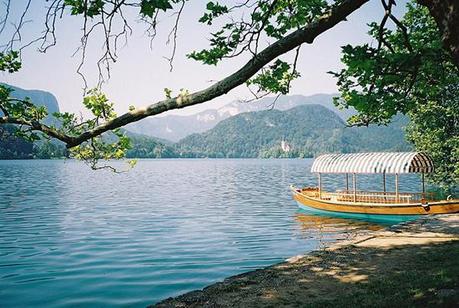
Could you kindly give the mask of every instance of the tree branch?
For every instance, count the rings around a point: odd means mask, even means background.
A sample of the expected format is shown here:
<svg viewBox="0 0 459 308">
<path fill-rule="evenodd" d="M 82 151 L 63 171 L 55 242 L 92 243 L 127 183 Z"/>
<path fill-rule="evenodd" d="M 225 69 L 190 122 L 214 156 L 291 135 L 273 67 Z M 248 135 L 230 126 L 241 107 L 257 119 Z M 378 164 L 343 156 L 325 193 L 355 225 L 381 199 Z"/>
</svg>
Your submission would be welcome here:
<svg viewBox="0 0 459 308">
<path fill-rule="evenodd" d="M 73 141 L 73 138 L 53 128 L 41 123 L 37 121 L 28 121 L 21 119 L 11 117 L 7 116 L 2 116 L 4 117 L 0 117 L 0 124 L 15 124 L 29 127 L 35 131 L 40 131 L 49 136 L 55 138 L 64 142 L 68 144 Z"/>
<path fill-rule="evenodd" d="M 459 68 L 459 1 L 455 0 L 417 0 L 418 3 L 428 8 L 431 15 L 433 16 L 442 35 L 443 44 L 445 49 L 449 50 L 454 64 Z"/>
<path fill-rule="evenodd" d="M 334 6 L 326 13 L 313 22 L 293 32 L 272 44 L 260 52 L 234 73 L 203 90 L 194 93 L 182 95 L 155 103 L 145 108 L 134 110 L 101 124 L 94 128 L 83 133 L 76 137 L 66 135 L 55 129 L 39 123 L 17 123 L 31 126 L 35 130 L 39 130 L 50 136 L 66 142 L 68 149 L 77 146 L 103 133 L 126 125 L 130 123 L 135 122 L 147 117 L 159 114 L 166 111 L 187 107 L 209 101 L 226 93 L 247 81 L 266 65 L 278 57 L 296 48 L 304 43 L 311 44 L 317 36 L 334 27 L 335 25 L 344 20 L 353 12 L 370 0 L 343 0 L 339 4 Z M 0 118 L 0 124 L 5 121 L 5 117 Z M 11 119 L 6 123 L 12 123 Z"/>
</svg>

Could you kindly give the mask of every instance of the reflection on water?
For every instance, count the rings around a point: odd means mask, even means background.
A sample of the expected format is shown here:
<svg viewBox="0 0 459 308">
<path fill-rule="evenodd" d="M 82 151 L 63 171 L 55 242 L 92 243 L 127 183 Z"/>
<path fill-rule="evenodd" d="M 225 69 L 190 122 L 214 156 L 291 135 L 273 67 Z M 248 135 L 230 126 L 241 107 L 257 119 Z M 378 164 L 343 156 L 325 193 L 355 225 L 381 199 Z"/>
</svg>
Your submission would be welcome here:
<svg viewBox="0 0 459 308">
<path fill-rule="evenodd" d="M 355 220 L 349 219 L 332 217 L 317 215 L 312 215 L 300 213 L 296 213 L 296 219 L 300 226 L 302 230 L 319 230 L 323 232 L 329 233 L 336 232 L 350 232 L 358 230 L 367 230 L 376 231 L 381 229 L 385 226 L 381 225 L 372 223 L 359 220 Z"/>
<path fill-rule="evenodd" d="M 360 234 L 370 231 L 376 231 L 384 228 L 384 225 L 374 223 L 365 221 L 334 217 L 306 214 L 299 212 L 297 212 L 295 218 L 301 229 L 301 231 L 314 237 L 318 242 L 320 247 L 325 247 L 330 241 L 351 239 Z"/>
<path fill-rule="evenodd" d="M 116 174 L 103 171 L 93 172 L 80 163 L 72 161 L 0 161 L 0 307 L 27 306 L 61 307 L 66 306 L 144 306 L 165 298 L 203 287 L 231 275 L 266 266 L 321 247 L 323 243 L 345 237 L 353 232 L 381 228 L 376 225 L 357 221 L 300 214 L 289 192 L 289 184 L 303 185 L 315 183 L 316 177 L 308 172 L 312 160 L 141 160 L 136 168 L 126 174 Z M 326 184 L 333 188 L 341 187 L 343 179 L 330 179 Z M 416 184 L 407 180 L 405 187 Z M 358 184 L 363 187 L 368 184 L 363 181 Z"/>
</svg>

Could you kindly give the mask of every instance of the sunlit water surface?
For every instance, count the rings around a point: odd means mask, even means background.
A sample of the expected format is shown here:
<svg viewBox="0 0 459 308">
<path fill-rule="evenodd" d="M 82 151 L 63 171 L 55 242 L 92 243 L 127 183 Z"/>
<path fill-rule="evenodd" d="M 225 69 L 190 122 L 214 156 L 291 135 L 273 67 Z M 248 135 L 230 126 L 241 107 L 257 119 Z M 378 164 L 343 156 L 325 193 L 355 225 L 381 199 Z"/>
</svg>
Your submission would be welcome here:
<svg viewBox="0 0 459 308">
<path fill-rule="evenodd" d="M 35 161 L 0 161 L 0 307 L 34 306 L 47 307 L 76 306 L 142 306 L 214 283 L 228 276 L 276 263 L 286 258 L 313 250 L 330 241 L 345 237 L 357 230 L 375 229 L 381 226 L 364 222 L 307 215 L 300 212 L 289 194 L 289 184 L 314 184 L 317 178 L 308 171 L 313 160 L 143 160 L 131 171 L 121 174 L 114 174 L 107 171 L 92 171 L 82 163 L 71 161 Z M 358 188 L 379 189 L 381 179 L 377 177 L 359 177 Z M 340 176 L 324 178 L 325 188 L 342 188 L 344 179 Z M 407 176 L 401 179 L 401 187 L 418 190 L 418 178 Z"/>
</svg>

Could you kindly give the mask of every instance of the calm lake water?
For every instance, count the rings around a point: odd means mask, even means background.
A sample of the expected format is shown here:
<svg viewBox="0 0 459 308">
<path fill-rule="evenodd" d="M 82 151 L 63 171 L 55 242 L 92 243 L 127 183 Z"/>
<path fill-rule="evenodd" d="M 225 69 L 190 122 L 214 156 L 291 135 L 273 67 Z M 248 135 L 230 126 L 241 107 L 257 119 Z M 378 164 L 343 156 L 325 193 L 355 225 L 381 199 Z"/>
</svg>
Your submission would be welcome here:
<svg viewBox="0 0 459 308">
<path fill-rule="evenodd" d="M 135 168 L 127 173 L 115 174 L 105 171 L 92 171 L 81 163 L 73 161 L 0 161 L 0 307 L 35 306 L 57 307 L 66 306 L 128 306 L 141 307 L 175 295 L 203 287 L 232 275 L 269 265 L 318 248 L 326 242 L 345 237 L 353 232 L 380 227 L 364 222 L 306 215 L 300 212 L 289 194 L 289 184 L 315 184 L 317 178 L 308 172 L 312 160 L 255 160 L 141 160 Z M 358 184 L 360 188 L 379 189 L 380 177 L 360 177 Z M 402 177 L 401 185 L 408 190 L 417 190 L 419 185 L 415 176 Z M 328 188 L 343 187 L 343 178 L 330 176 L 324 179 Z"/>
</svg>

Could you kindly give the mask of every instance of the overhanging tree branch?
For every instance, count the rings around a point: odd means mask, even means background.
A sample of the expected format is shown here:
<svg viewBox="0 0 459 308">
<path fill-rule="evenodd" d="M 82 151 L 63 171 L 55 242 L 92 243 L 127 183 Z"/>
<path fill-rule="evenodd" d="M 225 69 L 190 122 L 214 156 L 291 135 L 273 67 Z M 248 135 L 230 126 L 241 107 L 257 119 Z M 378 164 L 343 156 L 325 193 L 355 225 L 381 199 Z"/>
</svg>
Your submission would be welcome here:
<svg viewBox="0 0 459 308">
<path fill-rule="evenodd" d="M 41 131 L 50 136 L 58 139 L 66 143 L 68 148 L 77 146 L 87 141 L 108 131 L 116 129 L 150 116 L 156 115 L 169 110 L 178 109 L 198 104 L 209 101 L 226 93 L 247 81 L 266 65 L 278 57 L 292 50 L 305 43 L 311 44 L 317 36 L 334 27 L 335 25 L 344 20 L 353 12 L 370 0 L 343 0 L 333 7 L 326 13 L 313 22 L 291 33 L 283 38 L 278 40 L 257 54 L 236 72 L 205 89 L 194 93 L 180 95 L 176 97 L 157 102 L 145 108 L 133 110 L 113 119 L 107 121 L 75 137 L 67 135 L 53 128 L 37 123 L 21 123 L 28 126 L 34 130 Z M 0 121 L 0 123 L 13 123 L 4 116 Z"/>
<path fill-rule="evenodd" d="M 14 124 L 19 125 L 26 126 L 35 131 L 40 131 L 52 138 L 58 139 L 68 144 L 73 141 L 72 137 L 65 134 L 59 131 L 54 128 L 38 122 L 39 121 L 29 121 L 22 119 L 14 118 L 6 115 L 0 118 L 0 124 Z"/>
<path fill-rule="evenodd" d="M 242 84 L 267 64 L 279 56 L 287 52 L 304 43 L 312 43 L 317 36 L 326 31 L 345 19 L 349 15 L 370 0 L 347 0 L 335 7 L 315 22 L 300 29 L 277 41 L 262 51 L 248 62 L 239 70 L 222 80 L 203 90 L 187 95 L 164 100 L 151 105 L 146 108 L 129 112 L 100 125 L 92 130 L 83 133 L 77 137 L 73 137 L 71 142 L 66 142 L 68 147 L 74 147 L 86 141 L 107 131 L 121 127 L 130 123 L 138 121 L 149 116 L 156 115 L 169 110 L 178 109 L 202 103 L 211 100 L 228 92 L 238 86 Z"/>
</svg>

